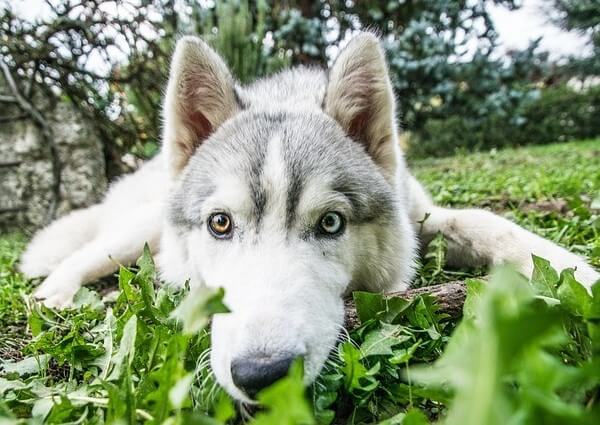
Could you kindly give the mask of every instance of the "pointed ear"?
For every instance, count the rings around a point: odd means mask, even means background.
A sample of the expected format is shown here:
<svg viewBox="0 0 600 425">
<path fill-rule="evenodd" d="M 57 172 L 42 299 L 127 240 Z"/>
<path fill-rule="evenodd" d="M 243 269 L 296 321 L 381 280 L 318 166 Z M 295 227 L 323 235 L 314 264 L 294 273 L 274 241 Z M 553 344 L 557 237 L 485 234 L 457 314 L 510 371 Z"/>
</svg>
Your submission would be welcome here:
<svg viewBox="0 0 600 425">
<path fill-rule="evenodd" d="M 163 147 L 172 173 L 176 175 L 183 169 L 197 148 L 225 121 L 237 112 L 238 108 L 235 92 L 235 83 L 224 61 L 205 43 L 197 37 L 188 36 L 179 40 L 173 56 L 164 104 L 164 122 Z"/>
<path fill-rule="evenodd" d="M 384 53 L 376 36 L 370 33 L 362 33 L 352 39 L 348 45 L 342 50 L 329 72 L 329 79 L 324 106 L 325 112 L 337 121 L 351 138 L 362 144 L 373 159 L 383 169 L 385 176 L 393 176 L 396 165 L 397 139 L 395 117 L 395 102 Z"/>
</svg>

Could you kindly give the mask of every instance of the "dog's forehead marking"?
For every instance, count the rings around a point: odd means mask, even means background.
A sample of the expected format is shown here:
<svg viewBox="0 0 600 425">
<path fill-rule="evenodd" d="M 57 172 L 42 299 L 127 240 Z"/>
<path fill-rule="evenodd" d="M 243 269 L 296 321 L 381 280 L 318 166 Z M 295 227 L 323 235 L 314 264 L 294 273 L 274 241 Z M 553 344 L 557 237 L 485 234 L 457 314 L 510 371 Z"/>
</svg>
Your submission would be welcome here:
<svg viewBox="0 0 600 425">
<path fill-rule="evenodd" d="M 285 224 L 281 222 L 281 217 L 285 216 L 285 208 L 289 183 L 289 174 L 283 159 L 282 146 L 282 134 L 279 129 L 275 129 L 270 135 L 267 146 L 266 158 L 263 169 L 261 182 L 266 196 L 266 206 L 265 215 L 269 217 L 269 223 L 266 225 L 275 226 L 283 229 Z"/>
</svg>

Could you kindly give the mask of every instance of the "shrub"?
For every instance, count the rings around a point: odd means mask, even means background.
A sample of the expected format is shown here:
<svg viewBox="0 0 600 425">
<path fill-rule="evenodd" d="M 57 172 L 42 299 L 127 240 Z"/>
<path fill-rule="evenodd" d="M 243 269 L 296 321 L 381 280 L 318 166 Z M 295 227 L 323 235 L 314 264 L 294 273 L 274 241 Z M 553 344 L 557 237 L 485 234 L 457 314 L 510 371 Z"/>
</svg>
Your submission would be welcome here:
<svg viewBox="0 0 600 425">
<path fill-rule="evenodd" d="M 561 86 L 544 90 L 539 101 L 533 104 L 524 111 L 525 124 L 522 129 L 522 143 L 544 144 L 553 142 L 594 137 L 600 135 L 600 119 L 598 115 L 600 111 L 600 86 L 593 87 L 584 92 L 576 92 L 565 86 Z"/>
<path fill-rule="evenodd" d="M 441 119 L 428 119 L 421 131 L 415 133 L 409 142 L 409 154 L 414 157 L 427 156 L 445 156 L 460 150 L 481 150 L 530 144 L 546 144 L 555 142 L 596 137 L 600 135 L 600 120 L 597 116 L 600 112 L 600 86 L 593 87 L 583 92 L 575 91 L 564 85 L 543 89 L 537 98 L 524 103 L 510 114 L 493 114 L 482 117 L 471 117 L 456 115 Z"/>
</svg>

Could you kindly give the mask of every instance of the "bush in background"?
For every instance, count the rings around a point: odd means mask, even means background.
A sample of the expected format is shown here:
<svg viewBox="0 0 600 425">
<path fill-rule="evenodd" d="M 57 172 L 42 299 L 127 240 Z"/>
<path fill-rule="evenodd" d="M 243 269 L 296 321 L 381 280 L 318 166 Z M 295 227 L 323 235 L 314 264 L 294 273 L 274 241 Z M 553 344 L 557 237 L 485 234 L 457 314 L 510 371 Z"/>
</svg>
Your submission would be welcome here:
<svg viewBox="0 0 600 425">
<path fill-rule="evenodd" d="M 523 113 L 525 123 L 520 130 L 520 144 L 532 143 L 543 144 L 552 142 L 595 137 L 600 135 L 600 86 L 592 87 L 583 92 L 575 91 L 564 85 L 543 90 L 540 99 L 527 107 Z"/>
<path fill-rule="evenodd" d="M 570 88 L 565 84 L 536 91 L 537 96 L 532 96 L 509 114 L 498 112 L 481 117 L 476 116 L 454 115 L 444 118 L 427 120 L 421 131 L 413 133 L 409 139 L 409 155 L 414 157 L 450 155 L 462 150 L 481 150 L 531 144 L 543 144 L 596 137 L 600 135 L 600 86 L 592 87 L 580 92 Z"/>
</svg>

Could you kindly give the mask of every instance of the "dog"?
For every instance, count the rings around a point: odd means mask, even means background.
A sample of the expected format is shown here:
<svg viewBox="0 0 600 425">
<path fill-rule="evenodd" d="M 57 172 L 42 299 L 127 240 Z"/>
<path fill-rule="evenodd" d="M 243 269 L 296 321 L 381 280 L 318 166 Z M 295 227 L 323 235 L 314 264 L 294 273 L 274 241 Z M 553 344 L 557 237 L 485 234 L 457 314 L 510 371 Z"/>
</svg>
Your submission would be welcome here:
<svg viewBox="0 0 600 425">
<path fill-rule="evenodd" d="M 21 258 L 20 268 L 28 277 L 47 276 L 33 295 L 48 305 L 58 307 L 67 305 L 81 285 L 116 271 L 116 263 L 134 263 L 146 241 L 157 256 L 157 265 L 163 280 L 180 284 L 188 279 L 193 286 L 223 287 L 230 312 L 213 317 L 211 365 L 219 383 L 237 400 L 250 402 L 260 390 L 285 375 L 293 359 L 303 357 L 307 385 L 317 377 L 339 335 L 344 319 L 343 298 L 356 289 L 377 292 L 405 290 L 414 278 L 417 251 L 440 231 L 448 241 L 448 262 L 454 266 L 475 266 L 511 263 L 527 276 L 532 273 L 532 253 L 550 260 L 555 269 L 575 267 L 575 276 L 589 288 L 600 276 L 582 258 L 488 211 L 473 209 L 449 209 L 435 206 L 417 180 L 409 173 L 397 139 L 396 106 L 384 53 L 375 34 L 361 32 L 348 43 L 328 70 L 297 67 L 243 87 L 235 81 L 223 60 L 199 38 L 188 36 L 177 42 L 164 101 L 164 128 L 162 153 L 113 185 L 101 204 L 70 213 L 36 234 Z"/>
</svg>

